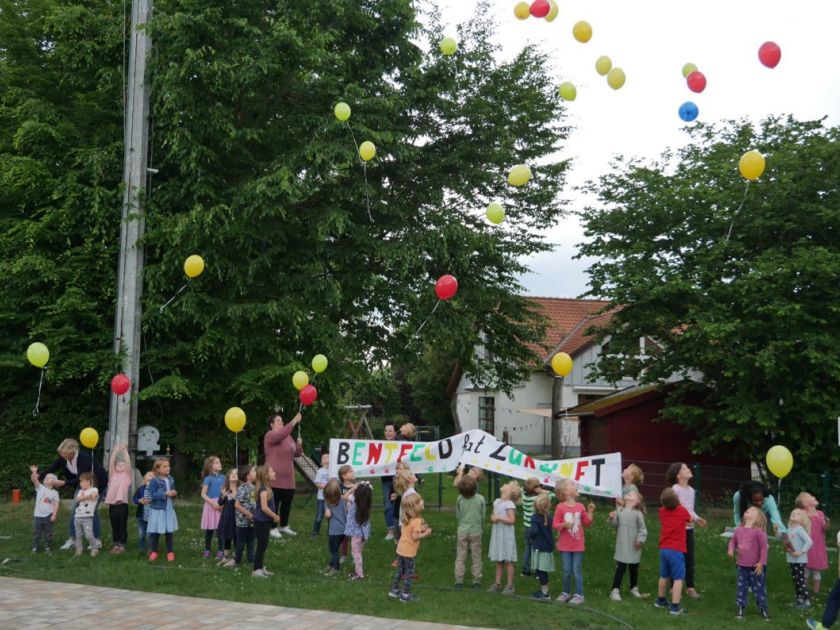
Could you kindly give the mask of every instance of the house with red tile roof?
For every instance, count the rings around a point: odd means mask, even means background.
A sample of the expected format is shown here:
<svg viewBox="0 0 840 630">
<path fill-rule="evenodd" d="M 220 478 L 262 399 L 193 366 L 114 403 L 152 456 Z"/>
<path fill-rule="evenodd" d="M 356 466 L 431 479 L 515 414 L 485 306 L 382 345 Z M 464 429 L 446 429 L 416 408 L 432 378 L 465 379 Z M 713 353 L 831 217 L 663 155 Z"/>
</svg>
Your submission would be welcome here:
<svg viewBox="0 0 840 630">
<path fill-rule="evenodd" d="M 573 372 L 561 382 L 558 408 L 567 409 L 605 396 L 638 383 L 629 377 L 614 384 L 594 377 L 592 367 L 603 348 L 589 329 L 604 326 L 615 311 L 605 310 L 608 305 L 605 301 L 584 299 L 537 297 L 527 296 L 528 300 L 546 317 L 547 325 L 544 342 L 531 348 L 541 359 L 527 380 L 514 387 L 510 396 L 501 391 L 487 389 L 464 374 L 455 374 L 451 386 L 454 418 L 457 430 L 482 429 L 501 439 L 507 438 L 512 445 L 524 451 L 543 453 L 550 452 L 551 436 L 552 392 L 556 378 L 550 367 L 550 359 L 556 352 L 565 352 L 573 358 Z M 581 452 L 577 417 L 560 418 L 563 457 L 575 457 Z M 645 339 L 641 343 L 643 352 Z"/>
</svg>

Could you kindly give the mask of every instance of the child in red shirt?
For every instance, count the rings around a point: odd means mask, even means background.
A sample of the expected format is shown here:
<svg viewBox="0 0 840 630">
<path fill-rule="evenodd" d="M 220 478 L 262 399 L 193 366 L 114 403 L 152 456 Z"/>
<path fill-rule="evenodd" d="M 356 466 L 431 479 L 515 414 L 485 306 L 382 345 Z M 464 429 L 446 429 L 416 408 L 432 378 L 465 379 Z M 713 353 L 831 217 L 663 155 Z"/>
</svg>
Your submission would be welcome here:
<svg viewBox="0 0 840 630">
<path fill-rule="evenodd" d="M 586 508 L 577 500 L 578 492 L 575 482 L 568 479 L 562 479 L 556 483 L 556 496 L 560 502 L 556 508 L 552 525 L 554 530 L 558 530 L 557 548 L 560 553 L 563 567 L 563 592 L 556 600 L 574 605 L 584 604 L 582 565 L 585 542 L 584 530 L 592 524 L 595 505 L 590 502 Z M 575 595 L 570 595 L 572 588 L 572 577 L 576 579 Z"/>
<path fill-rule="evenodd" d="M 654 606 L 661 608 L 669 607 L 665 596 L 669 578 L 673 582 L 672 597 L 669 613 L 673 615 L 682 615 L 685 611 L 680 606 L 683 583 L 685 576 L 686 530 L 686 524 L 691 522 L 691 517 L 689 513 L 681 504 L 675 491 L 669 487 L 662 492 L 660 500 L 662 506 L 659 510 L 659 519 L 661 524 L 659 549 L 660 557 L 660 576 L 658 584 L 658 596 Z"/>
</svg>

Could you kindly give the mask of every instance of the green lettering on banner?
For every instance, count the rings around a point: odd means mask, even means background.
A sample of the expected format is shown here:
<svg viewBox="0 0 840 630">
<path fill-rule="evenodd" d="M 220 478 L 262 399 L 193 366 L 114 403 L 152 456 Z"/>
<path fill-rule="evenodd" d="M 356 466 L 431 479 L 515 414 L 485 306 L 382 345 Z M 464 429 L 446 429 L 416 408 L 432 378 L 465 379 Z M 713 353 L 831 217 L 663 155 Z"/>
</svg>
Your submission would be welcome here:
<svg viewBox="0 0 840 630">
<path fill-rule="evenodd" d="M 512 448 L 508 456 L 508 462 L 514 465 L 520 465 L 522 461 L 523 457 L 523 453 Z"/>
<path fill-rule="evenodd" d="M 419 452 L 417 451 L 421 451 L 426 448 L 426 444 L 416 444 L 413 449 L 409 455 L 409 460 L 413 462 L 419 462 L 423 461 L 421 456 L 415 457 L 415 454 Z"/>
<path fill-rule="evenodd" d="M 557 469 L 558 465 L 557 463 L 550 464 L 544 463 L 539 466 L 540 471 L 544 473 L 553 473 Z"/>
<path fill-rule="evenodd" d="M 353 450 L 353 455 L 352 466 L 363 466 L 362 451 L 364 450 L 365 444 L 364 442 L 355 442 Z"/>
</svg>

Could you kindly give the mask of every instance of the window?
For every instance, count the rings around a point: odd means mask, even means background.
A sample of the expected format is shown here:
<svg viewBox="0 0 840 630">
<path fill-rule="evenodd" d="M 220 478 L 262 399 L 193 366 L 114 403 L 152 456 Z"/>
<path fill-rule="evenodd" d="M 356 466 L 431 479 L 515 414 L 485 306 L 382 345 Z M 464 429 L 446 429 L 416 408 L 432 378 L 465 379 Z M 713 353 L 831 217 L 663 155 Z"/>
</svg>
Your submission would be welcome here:
<svg viewBox="0 0 840 630">
<path fill-rule="evenodd" d="M 479 397 L 479 429 L 483 430 L 491 434 L 495 435 L 495 402 L 494 397 Z"/>
</svg>

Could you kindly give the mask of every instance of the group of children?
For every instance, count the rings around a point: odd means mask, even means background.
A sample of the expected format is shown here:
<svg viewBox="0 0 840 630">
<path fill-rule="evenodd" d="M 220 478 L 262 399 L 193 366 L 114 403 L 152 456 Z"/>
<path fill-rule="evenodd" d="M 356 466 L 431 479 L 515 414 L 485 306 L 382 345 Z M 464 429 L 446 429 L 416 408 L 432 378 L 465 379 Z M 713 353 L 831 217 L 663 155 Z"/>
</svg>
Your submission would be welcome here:
<svg viewBox="0 0 840 630">
<path fill-rule="evenodd" d="M 579 503 L 577 485 L 569 479 L 560 480 L 552 493 L 541 486 L 539 479 L 528 478 L 521 487 L 515 480 L 503 485 L 490 513 L 489 559 L 497 565 L 489 592 L 513 594 L 515 566 L 518 560 L 515 532 L 517 505 L 521 505 L 523 530 L 522 574 L 537 578 L 540 588 L 531 595 L 536 599 L 549 599 L 549 574 L 555 571 L 554 551 L 559 552 L 562 569 L 561 593 L 556 599 L 574 605 L 584 604 L 583 565 L 586 529 L 592 525 L 596 505 Z M 272 467 L 246 465 L 223 474 L 220 458 L 212 456 L 205 460 L 201 486 L 204 557 L 209 559 L 214 536 L 218 542 L 217 559 L 220 566 L 239 568 L 246 550 L 253 577 L 272 576 L 264 563 L 271 528 L 279 521 L 271 489 Z M 699 598 L 694 581 L 694 525 L 706 526 L 706 521 L 696 513 L 691 469 L 682 461 L 670 465 L 660 498 L 659 579 L 655 606 L 683 615 L 682 595 Z M 371 532 L 372 487 L 366 482 L 357 483 L 351 466 L 341 466 L 336 479 L 328 478 L 328 454 L 324 454 L 316 479 L 318 498 L 312 535 L 317 537 L 324 517 L 328 519 L 329 563 L 323 575 L 337 575 L 350 545 L 354 567 L 349 579 L 364 579 L 363 551 Z M 830 525 L 812 494 L 800 493 L 783 537 L 794 588 L 794 606 L 803 610 L 812 607 L 807 581 L 810 574 L 813 591 L 819 592 L 822 571 L 828 568 L 825 534 Z M 621 585 L 627 572 L 631 596 L 643 597 L 638 587 L 641 550 L 647 539 L 645 503 L 637 487 L 645 480 L 642 470 L 633 463 L 622 472 L 622 495 L 607 520 L 616 530 L 614 561 L 616 566 L 609 598 L 621 602 Z M 411 589 L 416 577 L 415 561 L 421 540 L 433 533 L 422 517 L 424 504 L 416 490 L 417 476 L 400 462 L 394 479 L 392 500 L 399 513 L 395 567 L 389 595 L 402 601 L 416 601 Z M 165 536 L 168 561 L 174 561 L 174 533 L 179 527 L 172 500 L 177 496 L 168 458 L 158 458 L 132 497 L 136 512 L 139 548 L 156 561 L 160 535 Z M 758 505 L 747 508 L 727 547 L 737 566 L 736 618 L 744 618 L 748 594 L 752 592 L 762 618 L 770 619 L 766 585 L 767 552 L 766 517 Z M 458 467 L 454 483 L 460 493 L 456 502 L 457 538 L 454 588 L 463 590 L 467 555 L 471 556 L 472 588 L 481 588 L 483 564 L 482 541 L 487 503 L 478 490 L 482 469 Z M 112 554 L 124 553 L 126 547 L 130 475 L 123 447 L 116 447 L 111 457 L 106 497 L 113 534 Z M 37 466 L 30 467 L 36 492 L 33 532 L 33 551 L 50 550 L 53 526 L 59 507 L 56 475 L 48 474 L 39 482 Z M 93 536 L 93 518 L 99 498 L 92 471 L 80 473 L 74 501 L 75 549 L 81 555 L 86 537 L 92 557 L 97 555 L 102 543 Z M 809 620 L 812 628 L 829 627 L 840 608 L 840 579 L 827 608 L 828 625 Z"/>
</svg>

